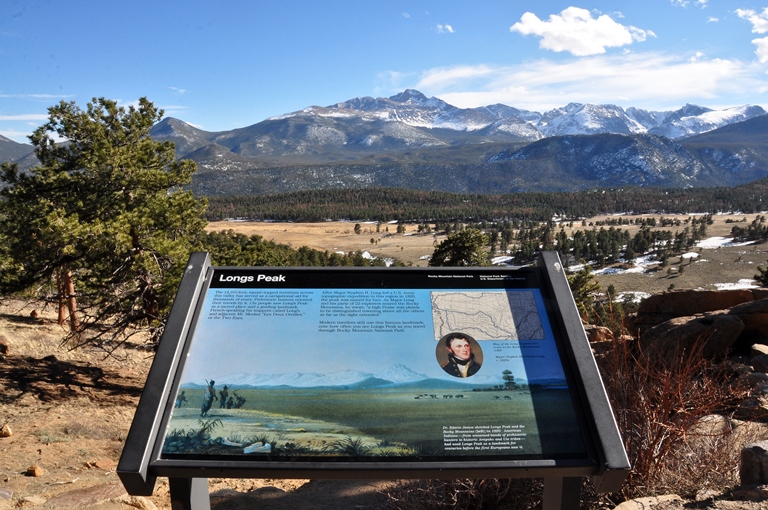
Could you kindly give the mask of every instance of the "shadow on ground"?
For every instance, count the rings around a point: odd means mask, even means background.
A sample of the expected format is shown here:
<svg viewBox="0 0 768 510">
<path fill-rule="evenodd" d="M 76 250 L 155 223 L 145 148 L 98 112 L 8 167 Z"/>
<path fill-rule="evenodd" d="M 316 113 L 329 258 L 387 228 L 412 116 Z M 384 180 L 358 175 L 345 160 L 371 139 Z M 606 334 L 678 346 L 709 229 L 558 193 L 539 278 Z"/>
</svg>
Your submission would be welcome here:
<svg viewBox="0 0 768 510">
<path fill-rule="evenodd" d="M 109 405 L 134 404 L 143 390 L 143 381 L 126 378 L 121 374 L 82 362 L 72 361 L 61 361 L 52 355 L 41 358 L 13 356 L 0 356 L 0 384 L 4 389 L 0 397 L 0 403 L 9 404 L 19 400 L 24 394 L 29 394 L 44 402 L 60 402 L 92 395 L 100 398 L 109 398 Z"/>
</svg>

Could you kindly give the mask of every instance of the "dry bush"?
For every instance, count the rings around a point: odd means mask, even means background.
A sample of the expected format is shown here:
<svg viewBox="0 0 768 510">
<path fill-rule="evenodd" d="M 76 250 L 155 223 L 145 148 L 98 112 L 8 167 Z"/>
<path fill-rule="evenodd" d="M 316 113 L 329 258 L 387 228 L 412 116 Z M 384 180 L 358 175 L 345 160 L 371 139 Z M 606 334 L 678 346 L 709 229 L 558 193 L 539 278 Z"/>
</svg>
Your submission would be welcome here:
<svg viewBox="0 0 768 510">
<path fill-rule="evenodd" d="M 466 509 L 531 510 L 540 508 L 542 495 L 542 481 L 537 479 L 459 479 L 455 480 L 423 480 L 403 483 L 388 490 L 385 495 L 388 507 L 400 510 L 439 510 L 443 509 L 460 510 Z"/>
<path fill-rule="evenodd" d="M 689 496 L 704 488 L 720 489 L 737 484 L 738 473 L 733 470 L 739 465 L 732 458 L 727 437 L 731 432 L 730 427 L 710 428 L 702 432 L 701 423 L 704 418 L 716 414 L 728 414 L 747 393 L 746 389 L 733 384 L 734 377 L 727 362 L 716 363 L 705 359 L 700 354 L 703 341 L 690 350 L 680 352 L 671 359 L 652 358 L 640 351 L 635 342 L 616 341 L 613 349 L 599 360 L 602 376 L 622 435 L 632 468 L 621 495 L 626 498 L 672 493 Z"/>
<path fill-rule="evenodd" d="M 739 471 L 741 451 L 744 445 L 762 440 L 765 433 L 765 427 L 758 423 L 736 423 L 722 416 L 713 415 L 704 418 L 688 432 L 687 437 L 671 454 L 668 464 L 670 468 L 661 473 L 661 486 L 676 487 L 675 493 L 691 497 L 703 489 L 715 490 L 719 492 L 739 484 Z"/>
</svg>

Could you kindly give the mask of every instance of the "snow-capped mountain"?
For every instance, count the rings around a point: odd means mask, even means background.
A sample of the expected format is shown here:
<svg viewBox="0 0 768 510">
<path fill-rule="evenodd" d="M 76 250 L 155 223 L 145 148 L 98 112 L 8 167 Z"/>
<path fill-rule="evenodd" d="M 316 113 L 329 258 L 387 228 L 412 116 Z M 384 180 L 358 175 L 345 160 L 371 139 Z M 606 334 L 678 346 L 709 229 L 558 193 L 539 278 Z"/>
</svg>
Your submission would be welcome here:
<svg viewBox="0 0 768 510">
<path fill-rule="evenodd" d="M 402 364 L 396 364 L 376 374 L 352 370 L 348 370 L 324 374 L 303 372 L 278 374 L 259 374 L 241 373 L 215 377 L 217 387 L 227 386 L 231 388 L 343 388 L 431 388 L 436 389 L 465 388 L 469 386 L 492 386 L 502 382 L 501 375 L 477 374 L 470 379 L 459 379 L 451 377 L 433 378 L 413 370 Z M 184 383 L 182 387 L 193 388 L 203 388 L 206 384 L 198 383 Z M 528 384 L 528 380 L 517 378 L 517 383 Z M 536 384 L 549 384 L 546 380 L 536 380 Z"/>
<path fill-rule="evenodd" d="M 673 111 L 654 111 L 616 106 L 573 103 L 542 113 L 496 104 L 474 108 L 460 108 L 410 89 L 387 98 L 359 97 L 327 106 L 312 106 L 227 132 L 207 132 L 170 117 L 155 125 L 150 133 L 156 140 L 175 142 L 177 157 L 193 159 L 199 166 L 190 189 L 204 195 L 266 193 L 345 187 L 394 187 L 466 193 L 566 190 L 628 183 L 677 186 L 736 185 L 768 175 L 766 112 L 759 106 L 748 105 L 720 110 L 690 104 Z M 17 161 L 21 170 L 37 164 L 30 146 L 0 139 L 0 161 Z M 742 136 L 719 132 L 724 128 L 743 124 Z"/>
<path fill-rule="evenodd" d="M 216 383 L 220 385 L 226 384 L 230 386 L 251 387 L 274 387 L 283 386 L 300 388 L 350 386 L 359 385 L 374 379 L 378 385 L 412 383 L 428 379 L 426 375 L 416 372 L 401 364 L 395 364 L 379 374 L 375 374 L 352 370 L 348 370 L 326 374 L 314 373 L 258 374 L 235 374 L 218 378 Z"/>
</svg>

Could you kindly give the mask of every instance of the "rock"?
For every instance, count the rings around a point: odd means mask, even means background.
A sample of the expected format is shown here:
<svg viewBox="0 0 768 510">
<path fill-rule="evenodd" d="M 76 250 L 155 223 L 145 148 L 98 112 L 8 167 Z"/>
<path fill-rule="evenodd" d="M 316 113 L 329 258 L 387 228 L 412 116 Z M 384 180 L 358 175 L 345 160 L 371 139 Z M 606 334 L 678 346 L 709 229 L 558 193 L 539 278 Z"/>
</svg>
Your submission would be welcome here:
<svg viewBox="0 0 768 510">
<path fill-rule="evenodd" d="M 740 402 L 734 413 L 734 418 L 741 420 L 765 420 L 768 416 L 768 398 L 754 395 Z"/>
<path fill-rule="evenodd" d="M 755 295 L 750 289 L 736 289 L 719 291 L 701 290 L 675 290 L 653 295 L 642 301 L 638 308 L 638 315 L 645 314 L 664 314 L 676 317 L 690 316 L 706 312 L 716 311 L 728 309 L 737 305 L 755 300 Z"/>
<path fill-rule="evenodd" d="M 755 485 L 768 484 L 768 441 L 760 441 L 762 442 L 753 443 L 746 446 L 741 450 L 740 479 L 742 485 Z"/>
<path fill-rule="evenodd" d="M 99 469 L 108 470 L 115 469 L 117 465 L 115 461 L 106 457 L 105 459 L 101 459 L 93 463 L 93 466 Z"/>
<path fill-rule="evenodd" d="M 623 325 L 631 335 L 637 336 L 649 329 L 653 327 L 675 318 L 675 316 L 668 314 L 648 314 L 650 313 L 638 314 L 628 314 L 623 321 Z"/>
<path fill-rule="evenodd" d="M 761 355 L 766 354 L 768 354 L 768 345 L 759 343 L 756 343 L 752 345 L 751 350 L 751 355 L 752 357 Z"/>
<path fill-rule="evenodd" d="M 10 350 L 10 345 L 8 340 L 4 335 L 0 335 L 0 355 L 8 355 Z"/>
<path fill-rule="evenodd" d="M 86 488 L 73 490 L 53 497 L 47 502 L 47 507 L 59 509 L 80 509 L 87 508 L 101 504 L 110 500 L 123 498 L 128 495 L 121 484 L 107 483 Z"/>
<path fill-rule="evenodd" d="M 677 495 L 661 495 L 663 496 L 645 497 L 626 501 L 616 506 L 614 510 L 650 510 L 657 506 L 661 508 L 668 508 L 667 504 L 678 501 L 683 501 L 681 497 Z"/>
<path fill-rule="evenodd" d="M 39 477 L 43 476 L 45 472 L 43 468 L 40 466 L 36 464 L 29 466 L 26 471 L 26 476 Z"/>
<path fill-rule="evenodd" d="M 587 324 L 584 328 L 590 343 L 599 343 L 614 340 L 614 334 L 610 329 L 605 327 Z"/>
<path fill-rule="evenodd" d="M 768 354 L 765 354 L 753 357 L 751 361 L 751 365 L 755 372 L 765 373 L 768 372 Z"/>
<path fill-rule="evenodd" d="M 150 500 L 140 496 L 133 496 L 127 494 L 118 498 L 114 498 L 114 501 L 142 510 L 157 510 L 156 505 Z"/>
<path fill-rule="evenodd" d="M 47 499 L 42 496 L 34 495 L 32 496 L 28 496 L 20 498 L 19 502 L 19 506 L 25 507 L 26 506 L 35 506 L 44 504 Z"/>
<path fill-rule="evenodd" d="M 758 300 L 734 306 L 727 312 L 740 318 L 744 324 L 744 329 L 740 343 L 750 346 L 756 343 L 764 343 L 768 342 L 768 298 Z"/>
<path fill-rule="evenodd" d="M 9 424 L 7 422 L 1 427 L 0 428 L 0 437 L 11 437 L 13 434 L 12 430 Z"/>
<path fill-rule="evenodd" d="M 749 486 L 742 486 L 734 488 L 732 492 L 734 497 L 740 500 L 755 502 L 768 500 L 768 485 L 751 485 Z M 746 508 L 752 508 L 751 506 Z"/>
<path fill-rule="evenodd" d="M 742 331 L 744 326 L 739 318 L 726 314 L 719 314 L 702 317 L 680 317 L 651 328 L 641 335 L 639 340 L 642 352 L 671 366 L 677 363 L 683 353 L 689 353 L 696 348 L 700 348 L 703 356 L 708 359 L 718 360 L 726 357 Z"/>
</svg>

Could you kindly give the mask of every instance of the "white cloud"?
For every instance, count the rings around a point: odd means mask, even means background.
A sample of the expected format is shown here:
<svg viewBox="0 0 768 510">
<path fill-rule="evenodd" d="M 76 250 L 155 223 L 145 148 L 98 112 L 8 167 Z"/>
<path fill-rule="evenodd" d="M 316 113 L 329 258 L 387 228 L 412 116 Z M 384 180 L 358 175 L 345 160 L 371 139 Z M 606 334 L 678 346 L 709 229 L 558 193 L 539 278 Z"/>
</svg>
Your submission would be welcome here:
<svg viewBox="0 0 768 510">
<path fill-rule="evenodd" d="M 720 21 L 719 18 L 715 17 L 710 17 L 707 19 L 707 23 L 715 23 Z"/>
<path fill-rule="evenodd" d="M 170 86 L 169 89 L 180 94 L 184 95 L 187 91 L 186 89 Z"/>
<path fill-rule="evenodd" d="M 448 24 L 442 25 L 444 24 L 438 24 L 436 28 L 438 33 L 454 33 L 454 30 L 452 26 Z"/>
<path fill-rule="evenodd" d="M 48 114 L 21 114 L 19 115 L 0 115 L 0 121 L 42 121 L 44 122 L 48 120 Z"/>
<path fill-rule="evenodd" d="M 690 57 L 689 62 L 693 63 L 696 62 L 700 61 L 705 55 L 703 52 L 697 52 L 693 55 L 695 56 Z"/>
<path fill-rule="evenodd" d="M 657 53 L 633 54 L 618 56 L 596 56 L 560 62 L 541 60 L 513 66 L 466 66 L 431 69 L 423 73 L 419 79 L 405 86 L 420 90 L 428 96 L 436 96 L 458 107 L 474 107 L 497 103 L 538 111 L 545 111 L 571 102 L 592 103 L 613 103 L 650 109 L 662 109 L 675 108 L 687 102 L 700 101 L 714 107 L 713 101 L 730 107 L 741 97 L 768 86 L 763 66 L 733 60 L 715 59 L 708 60 L 700 53 L 689 59 Z"/>
<path fill-rule="evenodd" d="M 760 13 L 751 9 L 736 9 L 736 13 L 740 18 L 748 20 L 753 25 L 752 32 L 762 34 L 768 32 L 768 8 L 766 8 Z"/>
<path fill-rule="evenodd" d="M 760 63 L 768 63 L 768 37 L 751 40 L 751 42 L 757 46 L 755 53 Z"/>
<path fill-rule="evenodd" d="M 637 41 L 643 41 L 654 33 L 630 26 L 626 26 L 616 22 L 609 15 L 601 15 L 594 19 L 588 10 L 575 7 L 568 7 L 558 15 L 554 14 L 550 15 L 548 21 L 541 20 L 534 14 L 530 12 L 524 13 L 520 20 L 509 28 L 511 32 L 517 32 L 523 35 L 534 35 L 541 38 L 539 44 L 541 48 L 558 52 L 567 51 L 576 56 L 587 56 L 605 53 L 607 48 L 625 46 Z"/>
<path fill-rule="evenodd" d="M 685 8 L 690 4 L 689 0 L 671 0 L 671 4 L 674 6 L 677 6 Z M 700 6 L 702 9 L 706 7 L 708 3 L 708 0 L 696 0 L 696 5 Z"/>
<path fill-rule="evenodd" d="M 410 19 L 411 16 L 410 15 L 408 12 L 403 12 L 402 15 L 405 19 Z"/>
<path fill-rule="evenodd" d="M 75 96 L 70 95 L 41 94 L 14 94 L 0 93 L 0 98 L 7 99 L 27 99 L 37 101 L 47 101 L 59 99 L 67 99 Z"/>
<path fill-rule="evenodd" d="M 18 143 L 26 144 L 30 144 L 29 136 L 33 133 L 31 129 L 29 132 L 24 132 L 18 131 L 13 129 L 5 130 L 0 129 L 0 136 L 3 136 Z"/>
</svg>

